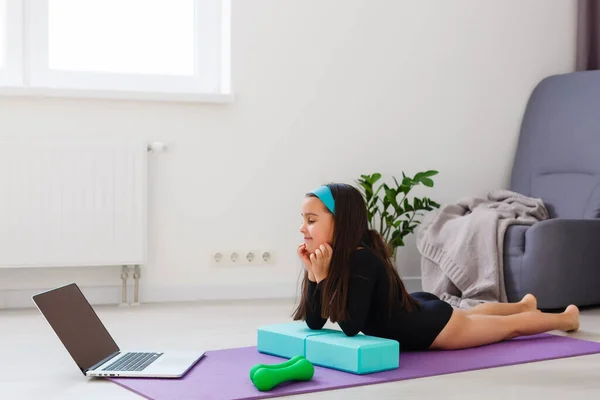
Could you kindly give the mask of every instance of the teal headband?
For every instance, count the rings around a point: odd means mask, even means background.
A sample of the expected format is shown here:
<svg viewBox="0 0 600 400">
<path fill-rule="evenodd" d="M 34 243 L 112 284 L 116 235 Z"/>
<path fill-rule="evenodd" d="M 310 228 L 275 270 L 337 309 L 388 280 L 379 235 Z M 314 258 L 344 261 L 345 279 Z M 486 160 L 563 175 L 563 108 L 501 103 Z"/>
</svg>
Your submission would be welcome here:
<svg viewBox="0 0 600 400">
<path fill-rule="evenodd" d="M 335 215 L 335 202 L 330 188 L 324 185 L 310 192 L 318 197 L 331 212 L 331 213 Z"/>
</svg>

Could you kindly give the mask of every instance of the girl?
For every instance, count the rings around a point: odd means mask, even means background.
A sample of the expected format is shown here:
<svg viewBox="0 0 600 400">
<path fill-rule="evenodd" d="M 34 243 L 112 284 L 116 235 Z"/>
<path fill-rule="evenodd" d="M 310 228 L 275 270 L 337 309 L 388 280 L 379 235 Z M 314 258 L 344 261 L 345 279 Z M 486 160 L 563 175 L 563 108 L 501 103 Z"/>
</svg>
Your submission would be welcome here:
<svg viewBox="0 0 600 400">
<path fill-rule="evenodd" d="M 399 341 L 403 350 L 448 349 L 461 349 L 489 344 L 521 336 L 541 333 L 553 330 L 572 331 L 579 329 L 579 309 L 571 304 L 561 314 L 543 313 L 538 310 L 535 297 L 529 294 L 518 303 L 485 303 L 468 310 L 456 309 L 433 294 L 422 292 L 409 294 L 390 259 L 386 245 L 377 231 L 368 229 L 367 210 L 362 194 L 355 187 L 345 184 L 329 184 L 307 194 L 302 207 L 304 242 L 297 249 L 305 268 L 301 300 L 293 316 L 294 320 L 304 320 L 310 329 L 321 329 L 328 319 L 337 324 L 348 337 L 360 333 Z"/>
</svg>

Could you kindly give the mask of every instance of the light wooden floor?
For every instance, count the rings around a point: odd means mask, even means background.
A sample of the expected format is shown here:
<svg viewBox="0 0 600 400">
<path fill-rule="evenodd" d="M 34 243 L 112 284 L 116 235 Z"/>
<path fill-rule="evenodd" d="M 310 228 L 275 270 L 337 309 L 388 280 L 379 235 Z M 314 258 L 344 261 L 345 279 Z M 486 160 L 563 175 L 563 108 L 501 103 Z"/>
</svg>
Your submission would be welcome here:
<svg viewBox="0 0 600 400">
<path fill-rule="evenodd" d="M 597 399 L 600 395 L 600 354 L 582 357 L 541 362 L 419 379 L 293 396 L 300 399 L 437 399 L 441 400 L 456 399 L 500 400 L 519 399 L 564 399 L 568 396 L 577 399 Z M 134 308 L 96 307 L 98 314 L 121 347 L 171 348 L 198 347 L 200 343 L 208 350 L 221 348 L 256 345 L 256 327 L 289 320 L 292 309 L 292 302 L 279 300 L 201 304 L 176 304 L 144 305 Z M 108 381 L 84 378 L 62 345 L 37 310 L 0 310 L 0 399 L 14 400 L 39 399 L 91 400 L 102 399 L 141 399 L 137 395 Z M 600 309 L 583 310 L 581 331 L 572 336 L 600 341 Z M 52 360 L 51 366 L 46 363 Z"/>
</svg>

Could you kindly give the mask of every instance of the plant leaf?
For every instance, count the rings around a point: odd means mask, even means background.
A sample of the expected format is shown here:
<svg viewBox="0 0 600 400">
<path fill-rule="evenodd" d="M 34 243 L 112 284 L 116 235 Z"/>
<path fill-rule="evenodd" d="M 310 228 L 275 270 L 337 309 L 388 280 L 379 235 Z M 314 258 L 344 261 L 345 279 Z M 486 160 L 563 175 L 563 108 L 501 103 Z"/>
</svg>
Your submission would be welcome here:
<svg viewBox="0 0 600 400">
<path fill-rule="evenodd" d="M 380 173 L 375 173 L 371 175 L 370 179 L 370 183 L 373 184 L 377 182 L 382 176 L 382 174 Z"/>
<path fill-rule="evenodd" d="M 426 177 L 422 178 L 421 178 L 420 182 L 425 186 L 429 187 L 433 187 L 434 185 L 434 181 L 429 178 L 424 178 Z"/>
<path fill-rule="evenodd" d="M 424 177 L 429 177 L 434 176 L 438 174 L 438 171 L 434 170 L 430 170 L 423 172 L 423 174 Z"/>
<path fill-rule="evenodd" d="M 403 207 L 404 205 L 404 209 L 407 213 L 408 212 L 416 210 L 410 204 L 407 198 L 406 199 L 405 197 Z"/>
</svg>

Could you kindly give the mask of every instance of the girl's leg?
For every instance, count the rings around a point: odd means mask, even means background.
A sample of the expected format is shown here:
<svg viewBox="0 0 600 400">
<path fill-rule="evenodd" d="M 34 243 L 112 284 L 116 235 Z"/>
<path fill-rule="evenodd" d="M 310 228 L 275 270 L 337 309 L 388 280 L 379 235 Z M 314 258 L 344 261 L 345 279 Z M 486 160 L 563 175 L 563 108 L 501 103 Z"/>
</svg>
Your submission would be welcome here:
<svg viewBox="0 0 600 400">
<path fill-rule="evenodd" d="M 537 311 L 537 299 L 531 294 L 526 294 L 521 301 L 514 303 L 484 303 L 476 306 L 468 310 L 464 310 L 470 315 L 511 315 L 529 311 Z"/>
<path fill-rule="evenodd" d="M 516 337 L 544 333 L 552 330 L 571 331 L 579 329 L 579 310 L 575 305 L 569 305 L 564 312 L 559 314 L 545 313 L 533 311 L 506 316 L 476 315 L 470 315 L 462 310 L 454 310 L 451 319 L 429 348 L 447 350 L 469 348 L 498 342 Z"/>
</svg>

